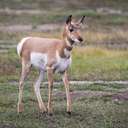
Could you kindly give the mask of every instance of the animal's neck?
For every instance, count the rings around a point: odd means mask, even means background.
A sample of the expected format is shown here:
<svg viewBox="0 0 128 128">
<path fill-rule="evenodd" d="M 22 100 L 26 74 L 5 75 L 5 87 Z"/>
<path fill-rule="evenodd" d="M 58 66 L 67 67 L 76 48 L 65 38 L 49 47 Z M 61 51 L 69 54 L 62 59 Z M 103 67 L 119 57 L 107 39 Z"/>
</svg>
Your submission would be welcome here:
<svg viewBox="0 0 128 128">
<path fill-rule="evenodd" d="M 63 44 L 67 50 L 71 51 L 72 50 L 74 41 L 73 42 L 70 38 L 67 37 L 63 38 L 63 40 L 64 44 Z"/>
<path fill-rule="evenodd" d="M 61 49 L 60 47 L 59 51 L 59 55 L 63 58 L 69 58 L 72 50 L 73 49 L 73 45 L 74 41 L 73 41 L 69 38 L 67 36 L 64 30 L 63 36 Z"/>
</svg>

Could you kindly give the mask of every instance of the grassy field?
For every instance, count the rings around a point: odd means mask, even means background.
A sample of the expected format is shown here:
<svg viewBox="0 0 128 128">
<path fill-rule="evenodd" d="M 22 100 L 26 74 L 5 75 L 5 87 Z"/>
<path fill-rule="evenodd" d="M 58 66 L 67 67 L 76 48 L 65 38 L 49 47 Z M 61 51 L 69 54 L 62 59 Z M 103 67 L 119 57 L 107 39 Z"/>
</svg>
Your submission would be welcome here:
<svg viewBox="0 0 128 128">
<path fill-rule="evenodd" d="M 0 84 L 0 127 L 3 128 L 39 128 L 95 128 L 127 128 L 128 124 L 128 108 L 127 110 L 128 103 L 126 99 L 128 98 L 128 93 L 125 94 L 121 92 L 123 91 L 127 91 L 128 89 L 127 85 L 109 84 L 110 85 L 106 84 L 77 85 L 71 85 L 70 90 L 71 90 L 72 100 L 72 114 L 71 116 L 67 115 L 66 110 L 66 100 L 63 85 L 56 85 L 54 86 L 53 95 L 54 96 L 53 101 L 54 112 L 53 116 L 43 115 L 39 112 L 36 98 L 31 83 L 29 84 L 25 84 L 24 95 L 24 100 L 25 110 L 22 114 L 18 115 L 16 111 L 16 106 L 18 93 L 18 89 L 17 84 L 14 84 L 9 82 L 9 83 L 4 84 Z M 47 86 L 42 85 L 41 92 L 43 99 L 46 105 L 47 101 Z"/>
<path fill-rule="evenodd" d="M 33 68 L 26 82 L 25 81 L 24 98 L 25 112 L 19 115 L 16 111 L 18 96 L 18 83 L 21 70 L 21 66 L 19 58 L 16 53 L 16 44 L 24 37 L 29 36 L 33 36 L 61 38 L 63 28 L 61 27 L 64 23 L 67 16 L 71 13 L 78 20 L 82 15 L 86 15 L 86 20 L 83 26 L 83 32 L 82 32 L 84 40 L 82 46 L 75 46 L 72 52 L 72 64 L 69 70 L 69 79 L 72 80 L 95 81 L 99 80 L 108 81 L 128 81 L 128 6 L 128 0 L 68 0 L 36 0 L 0 0 L 0 128 L 128 128 L 128 84 L 116 84 L 108 83 L 100 84 L 96 83 L 92 84 L 72 85 L 70 87 L 72 99 L 72 114 L 70 117 L 66 112 L 66 99 L 63 85 L 55 85 L 53 91 L 53 102 L 54 112 L 53 116 L 43 115 L 39 112 L 37 102 L 32 85 L 38 75 L 38 71 Z M 42 84 L 41 93 L 43 99 L 47 105 L 48 96 L 47 91 L 48 91 L 47 87 Z M 61 76 L 56 74 L 55 81 L 61 81 Z M 44 81 L 47 81 L 46 76 Z M 52 29 L 49 27 L 52 26 Z"/>
<path fill-rule="evenodd" d="M 69 70 L 70 78 L 70 79 L 75 80 L 127 80 L 128 78 L 128 62 L 127 58 L 128 54 L 128 51 L 114 50 L 110 50 L 102 48 L 86 47 L 77 47 L 75 48 L 74 48 L 72 56 L 73 56 L 72 64 Z M 1 60 L 0 63 L 0 74 L 2 74 L 2 76 L 0 78 L 1 82 L 16 81 L 18 81 L 21 69 L 21 65 L 19 59 L 19 58 L 16 53 L 16 50 L 11 50 L 7 53 L 9 54 L 0 55 Z M 29 80 L 33 79 L 37 75 L 37 71 L 33 69 L 33 70 L 30 75 Z M 60 80 L 60 76 L 59 78 L 58 75 L 54 78 L 57 80 Z"/>
<path fill-rule="evenodd" d="M 70 8 L 74 9 L 81 8 L 79 7 L 84 8 L 82 7 L 88 8 L 105 7 L 106 7 L 110 6 L 114 8 L 118 8 L 122 9 L 127 10 L 127 0 L 112 0 L 106 1 L 98 0 L 92 1 L 94 0 L 84 0 L 76 1 L 78 0 L 70 1 L 72 0 L 68 1 L 68 0 L 63 1 L 53 0 L 55 1 L 49 0 L 50 1 L 42 0 L 37 0 L 35 3 L 35 0 L 10 0 L 12 1 L 5 0 L 1 0 L 0 3 L 1 3 L 0 6 L 2 8 L 10 7 L 12 9 L 22 9 L 20 8 L 27 9 L 36 9 L 38 8 L 42 10 L 46 9 L 46 10 L 50 8 L 52 9 L 57 8 L 61 8 L 72 9 Z M 55 8 L 51 8 L 52 7 L 53 7 Z M 21 6 L 18 6 L 19 5 Z"/>
</svg>

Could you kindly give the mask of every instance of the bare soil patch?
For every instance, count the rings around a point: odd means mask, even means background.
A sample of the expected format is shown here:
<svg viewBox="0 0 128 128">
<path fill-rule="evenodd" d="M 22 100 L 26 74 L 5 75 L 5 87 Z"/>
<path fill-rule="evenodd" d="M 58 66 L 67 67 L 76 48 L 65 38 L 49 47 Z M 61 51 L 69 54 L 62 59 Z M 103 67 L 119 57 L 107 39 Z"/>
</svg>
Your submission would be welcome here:
<svg viewBox="0 0 128 128">
<path fill-rule="evenodd" d="M 112 99 L 117 100 L 125 100 L 126 101 L 127 100 L 128 102 L 128 91 L 126 91 L 116 94 L 113 95 Z"/>
<path fill-rule="evenodd" d="M 40 32 L 41 31 L 45 32 L 50 31 L 56 30 L 61 28 L 59 27 L 62 25 L 58 24 L 45 24 L 43 25 L 34 26 L 32 25 L 14 25 L 4 26 L 0 26 L 0 31 L 5 32 L 22 32 L 26 31 L 24 32 L 28 31 L 32 31 L 32 30 Z"/>
<path fill-rule="evenodd" d="M 122 101 L 128 101 L 128 91 L 123 92 L 114 94 L 115 93 L 110 92 L 96 91 L 72 91 L 74 92 L 70 92 L 72 99 L 79 99 L 83 97 L 91 98 L 94 97 L 111 96 L 112 96 L 112 100 L 119 101 L 117 100 Z M 53 94 L 58 97 L 66 98 L 66 96 L 65 92 L 57 92 Z"/>
<path fill-rule="evenodd" d="M 113 94 L 114 93 L 109 92 L 97 91 L 72 91 L 74 92 L 70 92 L 72 99 L 79 99 L 83 97 L 88 97 L 88 98 L 92 97 L 96 97 L 109 96 Z M 56 92 L 54 95 L 58 97 L 61 97 L 66 98 L 65 92 Z"/>
</svg>

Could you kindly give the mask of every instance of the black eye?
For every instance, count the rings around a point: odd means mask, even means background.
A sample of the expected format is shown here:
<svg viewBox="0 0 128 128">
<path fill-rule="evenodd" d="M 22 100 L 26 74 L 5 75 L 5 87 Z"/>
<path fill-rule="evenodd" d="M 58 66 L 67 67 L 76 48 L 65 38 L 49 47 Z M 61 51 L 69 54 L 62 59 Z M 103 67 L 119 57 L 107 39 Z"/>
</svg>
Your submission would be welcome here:
<svg viewBox="0 0 128 128">
<path fill-rule="evenodd" d="M 69 31 L 72 32 L 74 31 L 73 28 L 70 28 Z"/>
</svg>

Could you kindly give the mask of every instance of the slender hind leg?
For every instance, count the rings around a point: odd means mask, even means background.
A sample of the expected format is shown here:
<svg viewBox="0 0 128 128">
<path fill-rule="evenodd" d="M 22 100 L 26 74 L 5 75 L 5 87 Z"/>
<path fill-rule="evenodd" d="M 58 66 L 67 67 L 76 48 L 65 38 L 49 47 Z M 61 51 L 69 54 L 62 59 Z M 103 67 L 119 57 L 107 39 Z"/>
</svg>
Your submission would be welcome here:
<svg viewBox="0 0 128 128">
<path fill-rule="evenodd" d="M 44 71 L 40 71 L 39 77 L 36 82 L 34 86 L 35 93 L 37 97 L 38 102 L 40 110 L 42 113 L 47 111 L 43 101 L 42 100 L 40 92 L 40 86 L 41 82 L 43 79 L 44 75 Z"/>
<path fill-rule="evenodd" d="M 18 113 L 23 111 L 24 109 L 22 101 L 23 97 L 23 90 L 24 84 L 23 86 L 24 81 L 30 70 L 31 64 L 28 62 L 22 61 L 22 68 L 21 77 L 19 83 L 19 96 L 17 109 Z"/>
</svg>

